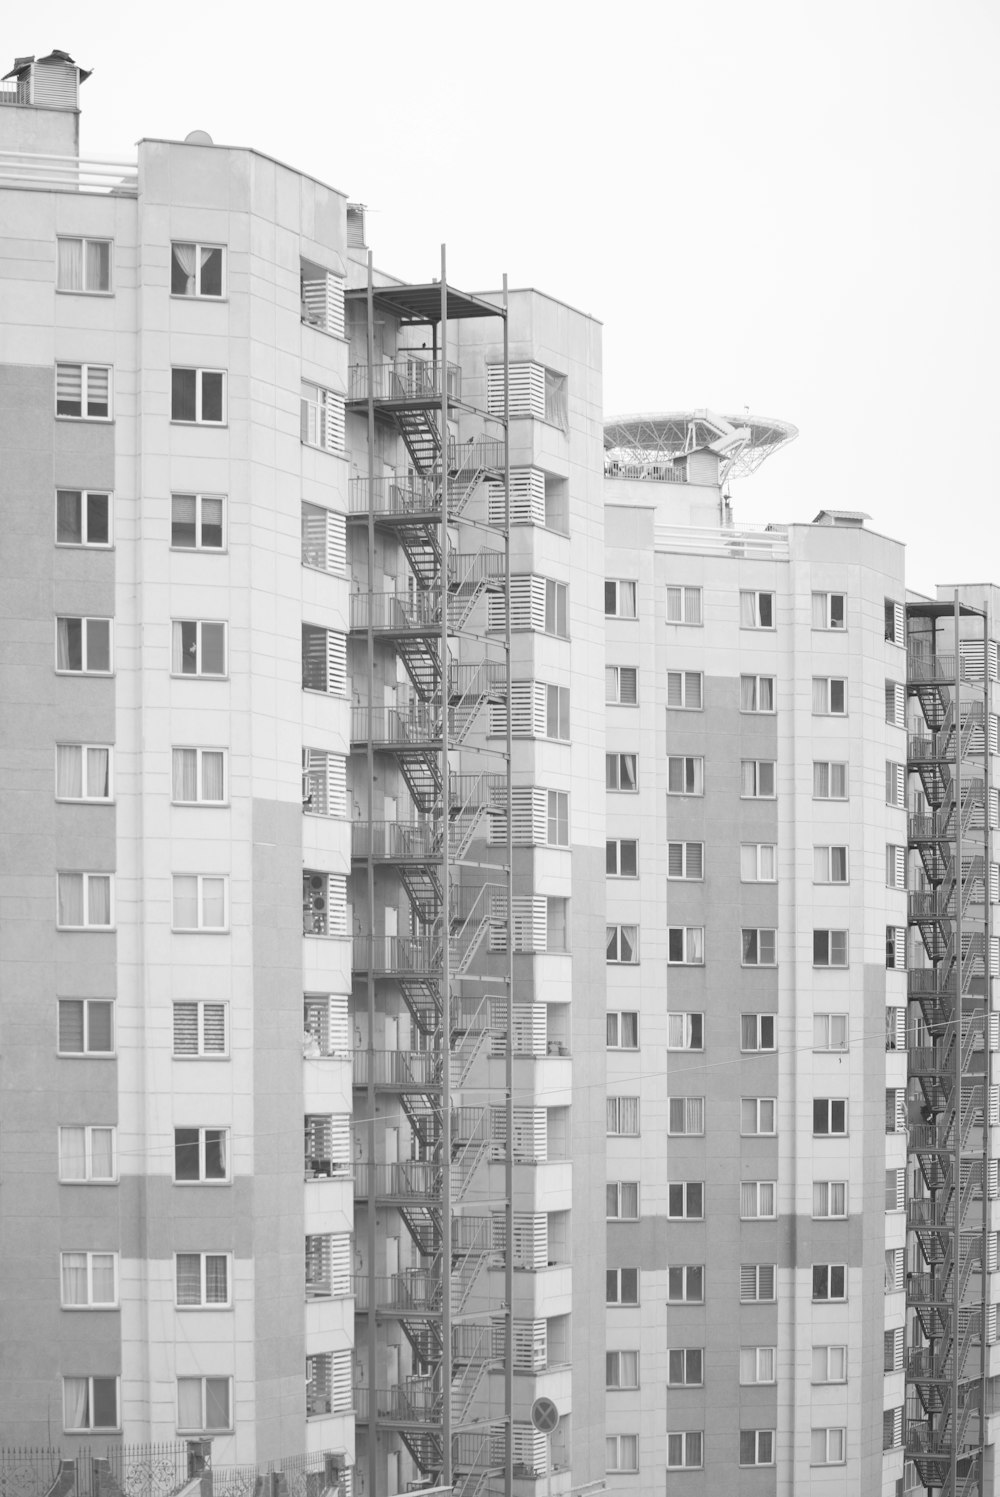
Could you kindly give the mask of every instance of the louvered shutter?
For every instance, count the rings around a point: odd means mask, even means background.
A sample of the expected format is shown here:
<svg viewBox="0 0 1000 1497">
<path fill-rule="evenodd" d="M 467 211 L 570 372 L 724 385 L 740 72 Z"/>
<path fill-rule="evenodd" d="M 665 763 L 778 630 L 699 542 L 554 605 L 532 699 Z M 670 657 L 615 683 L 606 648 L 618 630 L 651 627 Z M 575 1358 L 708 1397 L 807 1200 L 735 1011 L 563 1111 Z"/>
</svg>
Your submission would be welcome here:
<svg viewBox="0 0 1000 1497">
<path fill-rule="evenodd" d="M 327 935 L 345 937 L 347 933 L 346 875 L 330 873 L 327 877 L 327 906 L 328 922 Z"/>
<path fill-rule="evenodd" d="M 901 845 L 889 844 L 887 848 L 887 887 L 901 890 L 905 888 L 906 870 L 906 849 Z"/>
<path fill-rule="evenodd" d="M 906 932 L 905 927 L 889 927 L 889 941 L 891 941 L 892 955 L 892 967 L 896 970 L 904 970 L 906 966 Z"/>
<path fill-rule="evenodd" d="M 207 1055 L 212 1054 L 225 1054 L 227 1050 L 226 1023 L 226 1007 L 225 1003 L 205 1002 L 202 1006 L 203 1034 L 203 1053 Z"/>
<path fill-rule="evenodd" d="M 86 374 L 86 414 L 92 416 L 104 416 L 110 414 L 110 369 L 106 366 L 89 365 L 84 366 Z"/>
<path fill-rule="evenodd" d="M 67 415 L 82 415 L 83 369 L 81 365 L 69 364 L 56 364 L 56 389 L 57 413 Z"/>
<path fill-rule="evenodd" d="M 199 1042 L 198 1025 L 198 1002 L 182 1002 L 173 1004 L 173 1054 L 178 1055 L 197 1055 Z"/>
<path fill-rule="evenodd" d="M 530 524 L 545 525 L 545 477 L 541 470 L 533 468 L 512 469 L 510 477 L 510 525 Z M 490 525 L 503 529 L 505 521 L 504 487 L 502 483 L 490 482 L 487 487 L 487 518 Z"/>
<path fill-rule="evenodd" d="M 894 1172 L 895 1178 L 895 1210 L 902 1212 L 905 1208 L 905 1169 L 901 1168 L 897 1168 Z"/>
<path fill-rule="evenodd" d="M 998 645 L 996 641 L 991 640 L 987 642 L 988 666 L 989 679 L 992 681 L 998 680 Z"/>
<path fill-rule="evenodd" d="M 515 1056 L 545 1056 L 547 1043 L 546 1006 L 541 1003 L 515 1003 L 513 1015 L 513 1045 Z M 500 1056 L 505 1052 L 507 1027 L 507 1001 L 502 999 L 491 999 L 489 1005 L 489 1023 L 491 1038 L 491 1055 Z"/>
<path fill-rule="evenodd" d="M 961 672 L 964 679 L 977 683 L 983 683 L 985 679 L 985 665 L 984 644 L 982 640 L 961 640 L 959 644 L 959 651 L 961 666 Z"/>
<path fill-rule="evenodd" d="M 544 845 L 547 840 L 547 793 L 544 788 L 531 786 L 514 788 L 511 793 L 511 808 L 513 823 L 513 843 L 518 846 Z M 490 843 L 503 844 L 506 840 L 506 818 L 500 814 L 490 818 Z"/>
<path fill-rule="evenodd" d="M 536 1430 L 532 1425 L 514 1422 L 512 1430 L 513 1460 L 515 1468 L 515 1475 L 519 1474 L 518 1468 L 522 1468 L 533 1477 L 546 1473 L 549 1468 L 547 1435 Z"/>
<path fill-rule="evenodd" d="M 345 329 L 345 308 L 344 281 L 330 272 L 320 277 L 302 280 L 302 299 L 308 314 L 307 320 L 334 335 L 343 336 Z"/>
<path fill-rule="evenodd" d="M 905 1009 L 901 1007 L 889 1007 L 886 1011 L 886 1050 L 899 1051 L 905 1050 Z"/>
<path fill-rule="evenodd" d="M 351 1239 L 348 1233 L 336 1233 L 330 1235 L 330 1272 L 331 1294 L 336 1297 L 345 1297 L 351 1293 Z"/>
<path fill-rule="evenodd" d="M 991 977 L 995 977 L 1000 976 L 1000 938 L 994 937 L 989 938 L 989 973 Z"/>
<path fill-rule="evenodd" d="M 343 1350 L 329 1354 L 330 1374 L 331 1412 L 346 1412 L 352 1407 L 352 1354 L 350 1350 Z"/>
<path fill-rule="evenodd" d="M 326 650 L 327 682 L 326 689 L 328 693 L 342 696 L 346 694 L 346 634 L 327 629 Z"/>
<path fill-rule="evenodd" d="M 989 867 L 989 902 L 994 904 L 1000 902 L 1000 864 L 990 862 Z"/>
<path fill-rule="evenodd" d="M 334 1162 L 341 1165 L 348 1165 L 350 1161 L 350 1116 L 346 1114 L 336 1114 L 329 1117 L 329 1158 Z"/>
<path fill-rule="evenodd" d="M 996 754 L 1000 753 L 1000 720 L 997 715 L 993 713 L 988 713 L 988 733 L 989 753 Z"/>
<path fill-rule="evenodd" d="M 343 452 L 345 448 L 345 402 L 342 396 L 323 390 L 321 394 L 321 406 L 322 416 L 321 425 L 322 445 L 328 451 Z"/>
<path fill-rule="evenodd" d="M 987 1245 L 987 1270 L 994 1273 L 1000 1265 L 1000 1234 L 994 1232 L 989 1234 Z"/>
<path fill-rule="evenodd" d="M 991 829 L 996 829 L 1000 824 L 1000 790 L 996 789 L 990 789 L 988 800 L 989 824 Z"/>
<path fill-rule="evenodd" d="M 516 1318 L 513 1322 L 513 1357 L 515 1370 L 521 1372 L 542 1371 L 547 1365 L 547 1323 L 544 1319 L 522 1320 Z M 500 1327 L 502 1337 L 504 1329 L 502 1321 Z"/>
<path fill-rule="evenodd" d="M 513 947 L 515 952 L 526 953 L 545 951 L 547 946 L 547 901 L 545 896 L 515 896 L 512 902 Z M 503 924 L 506 908 L 505 901 L 499 895 L 496 907 L 496 919 L 490 933 L 490 946 L 492 950 L 506 950 L 506 932 Z"/>
<path fill-rule="evenodd" d="M 510 416 L 530 416 L 545 418 L 545 372 L 543 366 L 534 362 L 509 363 L 508 392 L 508 412 Z M 504 371 L 502 363 L 487 365 L 487 408 L 490 415 L 502 416 L 504 412 Z"/>
<path fill-rule="evenodd" d="M 545 626 L 545 578 L 532 574 L 521 574 L 510 577 L 510 610 L 511 630 L 516 631 L 532 630 L 543 633 Z M 488 628 L 497 633 L 505 628 L 505 599 L 502 595 L 490 594 L 488 602 Z"/>
<path fill-rule="evenodd" d="M 893 617 L 894 642 L 898 645 L 905 645 L 905 609 L 903 603 L 895 602 L 892 605 Z"/>
</svg>

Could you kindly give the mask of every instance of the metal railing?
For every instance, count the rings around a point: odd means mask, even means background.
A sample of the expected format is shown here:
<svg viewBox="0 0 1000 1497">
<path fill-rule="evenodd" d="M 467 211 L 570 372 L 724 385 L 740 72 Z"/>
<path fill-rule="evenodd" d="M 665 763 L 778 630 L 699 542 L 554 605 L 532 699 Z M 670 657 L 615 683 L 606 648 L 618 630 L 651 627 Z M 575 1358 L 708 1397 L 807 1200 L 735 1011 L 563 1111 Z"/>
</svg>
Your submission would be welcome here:
<svg viewBox="0 0 1000 1497">
<path fill-rule="evenodd" d="M 749 526 L 726 526 L 708 527 L 680 526 L 658 521 L 654 528 L 654 549 L 694 554 L 721 554 L 739 558 L 786 559 L 790 554 L 787 527 L 776 526 L 756 529 Z"/>
<path fill-rule="evenodd" d="M 1 151 L 0 156 L 0 187 L 34 190 L 88 192 L 131 197 L 136 197 L 138 192 L 138 163 L 112 159 L 89 158 L 10 151 Z"/>
<path fill-rule="evenodd" d="M 370 396 L 377 401 L 391 403 L 441 399 L 442 381 L 446 377 L 449 398 L 458 400 L 461 392 L 461 369 L 459 365 L 423 357 L 415 350 L 393 360 L 371 365 L 351 365 L 349 371 L 349 400 L 367 400 Z"/>
</svg>

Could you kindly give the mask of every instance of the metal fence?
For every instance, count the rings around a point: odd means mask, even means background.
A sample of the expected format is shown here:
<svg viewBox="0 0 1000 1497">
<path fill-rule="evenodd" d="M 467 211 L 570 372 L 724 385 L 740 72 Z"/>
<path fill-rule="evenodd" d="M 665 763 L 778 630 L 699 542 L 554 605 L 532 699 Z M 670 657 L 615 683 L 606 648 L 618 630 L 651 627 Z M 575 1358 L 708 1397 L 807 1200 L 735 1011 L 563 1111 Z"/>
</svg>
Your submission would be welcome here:
<svg viewBox="0 0 1000 1497">
<path fill-rule="evenodd" d="M 151 1445 L 110 1445 L 102 1452 L 83 1446 L 67 1457 L 58 1447 L 0 1447 L 0 1497 L 182 1497 L 296 1497 L 353 1497 L 353 1471 L 343 1454 L 332 1452 L 293 1456 L 265 1465 L 213 1466 L 209 1442 L 193 1441 Z"/>
</svg>

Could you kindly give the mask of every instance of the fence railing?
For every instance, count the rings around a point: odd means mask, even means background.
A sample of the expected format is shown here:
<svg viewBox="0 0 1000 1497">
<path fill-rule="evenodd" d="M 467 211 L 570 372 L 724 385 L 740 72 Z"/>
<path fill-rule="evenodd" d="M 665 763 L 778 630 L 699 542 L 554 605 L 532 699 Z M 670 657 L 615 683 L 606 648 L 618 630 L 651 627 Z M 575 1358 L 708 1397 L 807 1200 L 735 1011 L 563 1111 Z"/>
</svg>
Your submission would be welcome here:
<svg viewBox="0 0 1000 1497">
<path fill-rule="evenodd" d="M 262 1492 L 278 1497 L 351 1497 L 354 1491 L 353 1468 L 343 1452 L 327 1451 L 287 1457 L 264 1465 L 212 1466 L 210 1439 L 146 1445 L 111 1445 L 100 1451 L 92 1447 L 81 1447 L 68 1457 L 59 1448 L 0 1446 L 0 1497 L 100 1497 L 232 1497 L 259 1497 Z"/>
<path fill-rule="evenodd" d="M 3 151 L 0 155 L 0 186 L 20 189 L 92 192 L 132 197 L 136 197 L 138 190 L 138 163 L 107 159 L 90 159 L 73 156 L 42 155 L 29 152 Z"/>
</svg>

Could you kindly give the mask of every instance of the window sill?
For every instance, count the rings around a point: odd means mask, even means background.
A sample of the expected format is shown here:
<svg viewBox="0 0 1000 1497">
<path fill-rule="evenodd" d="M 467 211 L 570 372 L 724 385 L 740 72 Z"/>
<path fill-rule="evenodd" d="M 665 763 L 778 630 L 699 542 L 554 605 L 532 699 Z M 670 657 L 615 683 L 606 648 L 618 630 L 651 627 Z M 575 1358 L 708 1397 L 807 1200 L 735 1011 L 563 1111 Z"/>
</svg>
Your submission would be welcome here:
<svg viewBox="0 0 1000 1497">
<path fill-rule="evenodd" d="M 311 328 L 315 332 L 321 333 L 325 336 L 346 346 L 350 341 L 346 334 L 339 333 L 329 329 L 318 323 L 304 317 L 300 317 L 300 326 Z"/>
<path fill-rule="evenodd" d="M 103 416 L 87 415 L 75 416 L 64 413 L 55 412 L 55 419 L 58 421 L 69 421 L 83 423 L 114 424 L 114 416 Z"/>
<path fill-rule="evenodd" d="M 102 1052 L 98 1051 L 65 1052 L 57 1050 L 56 1054 L 59 1059 L 63 1058 L 73 1060 L 117 1060 L 117 1051 Z"/>
<path fill-rule="evenodd" d="M 208 1313 L 220 1311 L 225 1312 L 231 1312 L 233 1308 L 232 1302 L 225 1304 L 185 1305 L 180 1305 L 175 1303 L 174 1307 L 177 1312 L 182 1314 L 195 1313 L 199 1314 L 208 1312 Z"/>
<path fill-rule="evenodd" d="M 228 546 L 213 547 L 207 546 L 187 546 L 171 544 L 168 549 L 172 552 L 186 554 L 201 555 L 205 554 L 219 556 L 228 554 Z"/>
<path fill-rule="evenodd" d="M 84 926 L 78 927 L 62 926 L 57 924 L 56 930 L 61 933 L 85 933 L 89 934 L 112 933 L 116 932 L 117 927 L 113 924 L 105 926 Z"/>
<path fill-rule="evenodd" d="M 56 549 L 74 551 L 92 551 L 113 552 L 116 548 L 114 543 L 73 542 L 56 540 L 54 544 Z"/>
<path fill-rule="evenodd" d="M 57 676 L 68 677 L 80 677 L 104 679 L 113 679 L 116 673 L 115 671 L 92 671 L 61 669 L 56 667 L 54 672 Z"/>
<path fill-rule="evenodd" d="M 189 673 L 171 671 L 170 674 L 171 679 L 194 681 L 221 682 L 230 680 L 228 673 L 222 675 L 202 673 Z"/>
<path fill-rule="evenodd" d="M 224 430 L 228 428 L 228 420 L 224 421 L 208 421 L 188 420 L 181 418 L 177 418 L 172 416 L 168 424 L 186 427 L 196 427 L 217 430 Z"/>
<path fill-rule="evenodd" d="M 170 805 L 180 808 L 197 809 L 229 809 L 231 804 L 228 800 L 223 802 L 209 801 L 196 801 L 186 802 L 171 799 Z"/>
<path fill-rule="evenodd" d="M 93 798 L 61 796 L 55 795 L 56 804 L 63 804 L 83 806 L 113 807 L 115 803 L 114 798 Z"/>
<path fill-rule="evenodd" d="M 199 1063 L 210 1062 L 214 1063 L 223 1062 L 228 1063 L 232 1057 L 228 1054 L 220 1054 L 206 1055 L 208 1054 L 190 1055 L 172 1053 L 171 1058 L 173 1061 L 184 1062 L 195 1062 Z"/>
<path fill-rule="evenodd" d="M 346 449 L 332 449 L 315 444 L 303 441 L 300 439 L 300 446 L 309 450 L 317 451 L 326 455 L 346 462 L 348 457 Z"/>
<path fill-rule="evenodd" d="M 226 304 L 229 300 L 228 295 L 195 294 L 169 292 L 169 300 L 183 302 L 194 302 L 214 304 Z"/>
<path fill-rule="evenodd" d="M 113 1179 L 88 1180 L 86 1179 L 64 1179 L 60 1177 L 58 1182 L 60 1185 L 96 1187 L 113 1186 L 117 1186 L 119 1182 L 118 1176 Z"/>
<path fill-rule="evenodd" d="M 173 1179 L 171 1183 L 178 1188 L 228 1188 L 232 1185 L 232 1181 L 228 1179 L 224 1180 L 189 1180 L 181 1181 Z"/>
<path fill-rule="evenodd" d="M 178 934 L 206 936 L 226 935 L 231 933 L 229 927 L 209 928 L 190 928 L 182 927 L 180 928 L 171 926 L 171 934 Z"/>
<path fill-rule="evenodd" d="M 55 289 L 57 295 L 66 295 L 90 297 L 108 299 L 114 297 L 115 293 L 114 289 L 102 290 L 92 290 L 85 288 L 64 288 L 57 285 Z"/>
<path fill-rule="evenodd" d="M 60 1306 L 61 1310 L 70 1313 L 111 1311 L 116 1313 L 120 1311 L 121 1307 L 120 1303 L 112 1304 L 86 1305 L 69 1305 L 63 1304 Z"/>
</svg>

